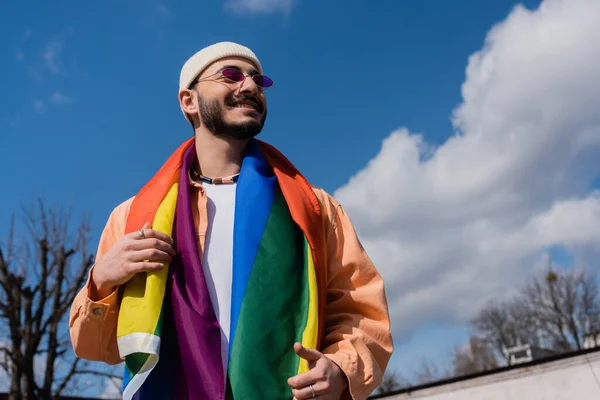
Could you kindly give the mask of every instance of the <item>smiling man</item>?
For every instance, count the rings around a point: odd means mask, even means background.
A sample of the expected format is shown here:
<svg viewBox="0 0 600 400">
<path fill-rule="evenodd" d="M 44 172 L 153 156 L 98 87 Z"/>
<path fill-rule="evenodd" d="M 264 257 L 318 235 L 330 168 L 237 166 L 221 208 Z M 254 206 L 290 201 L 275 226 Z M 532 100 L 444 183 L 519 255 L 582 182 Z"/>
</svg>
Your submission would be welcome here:
<svg viewBox="0 0 600 400">
<path fill-rule="evenodd" d="M 101 236 L 96 261 L 84 286 L 71 307 L 70 330 L 74 350 L 79 357 L 114 364 L 124 361 L 124 399 L 319 399 L 366 398 L 380 383 L 393 348 L 383 281 L 365 252 L 344 209 L 323 190 L 312 186 L 278 150 L 254 137 L 263 129 L 267 114 L 266 89 L 273 85 L 252 50 L 229 41 L 207 46 L 191 57 L 181 69 L 178 100 L 183 114 L 193 128 L 194 136 L 183 143 L 136 195 L 114 209 Z"/>
</svg>

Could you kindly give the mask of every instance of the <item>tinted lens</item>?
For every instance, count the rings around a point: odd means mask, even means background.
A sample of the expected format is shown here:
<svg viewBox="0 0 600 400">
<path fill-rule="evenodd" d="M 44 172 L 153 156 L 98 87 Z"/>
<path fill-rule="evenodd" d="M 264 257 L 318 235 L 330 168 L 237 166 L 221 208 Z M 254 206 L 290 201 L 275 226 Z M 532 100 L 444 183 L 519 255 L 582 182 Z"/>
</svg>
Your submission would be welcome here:
<svg viewBox="0 0 600 400">
<path fill-rule="evenodd" d="M 264 75 L 254 75 L 252 78 L 257 85 L 263 88 L 267 88 L 273 85 L 273 80 L 272 80 L 268 77 Z"/>
<path fill-rule="evenodd" d="M 222 75 L 226 78 L 232 81 L 236 82 L 240 82 L 244 80 L 244 75 L 242 72 L 235 69 L 225 69 L 223 70 L 222 71 Z"/>
</svg>

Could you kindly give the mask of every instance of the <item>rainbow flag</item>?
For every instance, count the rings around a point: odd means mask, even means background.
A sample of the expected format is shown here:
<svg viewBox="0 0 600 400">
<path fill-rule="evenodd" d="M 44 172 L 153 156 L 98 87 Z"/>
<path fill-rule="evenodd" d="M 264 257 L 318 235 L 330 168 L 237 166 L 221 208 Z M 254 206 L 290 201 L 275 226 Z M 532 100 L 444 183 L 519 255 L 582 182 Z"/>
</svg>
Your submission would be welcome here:
<svg viewBox="0 0 600 400">
<path fill-rule="evenodd" d="M 295 354 L 292 343 L 301 342 L 306 348 L 319 348 L 323 324 L 325 292 L 325 244 L 319 203 L 310 186 L 288 160 L 272 147 L 256 140 L 250 141 L 245 155 L 236 189 L 231 320 L 228 368 L 224 377 L 220 353 L 220 332 L 206 286 L 196 244 L 186 173 L 195 158 L 194 140 L 190 139 L 179 147 L 156 174 L 137 194 L 131 207 L 125 232 L 136 232 L 146 221 L 152 222 L 153 228 L 176 238 L 177 257 L 161 271 L 137 275 L 125 285 L 117 328 L 117 340 L 121 356 L 125 359 L 123 399 L 169 399 L 172 395 L 178 398 L 211 399 L 292 399 L 291 389 L 287 384 L 287 378 L 308 370 L 308 365 Z M 170 350 L 161 354 L 167 344 Z M 161 341 L 168 335 L 168 343 Z"/>
</svg>

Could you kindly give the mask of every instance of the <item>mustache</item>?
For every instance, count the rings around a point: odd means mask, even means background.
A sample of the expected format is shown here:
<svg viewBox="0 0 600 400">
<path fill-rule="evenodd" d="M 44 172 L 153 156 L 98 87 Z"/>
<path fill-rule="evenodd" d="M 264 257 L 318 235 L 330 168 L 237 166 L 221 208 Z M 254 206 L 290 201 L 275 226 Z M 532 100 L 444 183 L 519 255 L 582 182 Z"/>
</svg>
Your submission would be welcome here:
<svg viewBox="0 0 600 400">
<path fill-rule="evenodd" d="M 256 105 L 258 111 L 261 113 L 264 111 L 264 105 L 254 96 L 242 94 L 242 95 L 237 96 L 233 95 L 229 95 L 225 100 L 225 104 L 228 106 L 234 106 L 236 102 L 243 101 L 247 101 L 251 102 Z"/>
</svg>

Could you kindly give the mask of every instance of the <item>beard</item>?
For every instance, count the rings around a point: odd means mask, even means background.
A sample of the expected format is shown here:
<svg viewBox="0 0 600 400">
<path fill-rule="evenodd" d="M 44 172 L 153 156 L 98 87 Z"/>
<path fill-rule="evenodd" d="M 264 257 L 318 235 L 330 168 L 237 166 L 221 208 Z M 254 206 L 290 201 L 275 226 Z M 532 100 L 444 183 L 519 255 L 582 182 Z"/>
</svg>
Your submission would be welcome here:
<svg viewBox="0 0 600 400">
<path fill-rule="evenodd" d="M 253 120 L 241 123 L 229 123 L 224 120 L 224 108 L 218 100 L 206 101 L 202 96 L 198 94 L 199 111 L 202 122 L 210 132 L 217 137 L 234 139 L 239 140 L 246 140 L 257 136 L 263 128 L 267 113 L 265 108 L 255 99 L 249 96 L 243 95 L 235 97 L 232 94 L 225 99 L 225 106 L 233 106 L 235 101 L 250 99 L 256 101 L 258 112 L 264 111 L 262 119 L 259 121 Z"/>
</svg>

